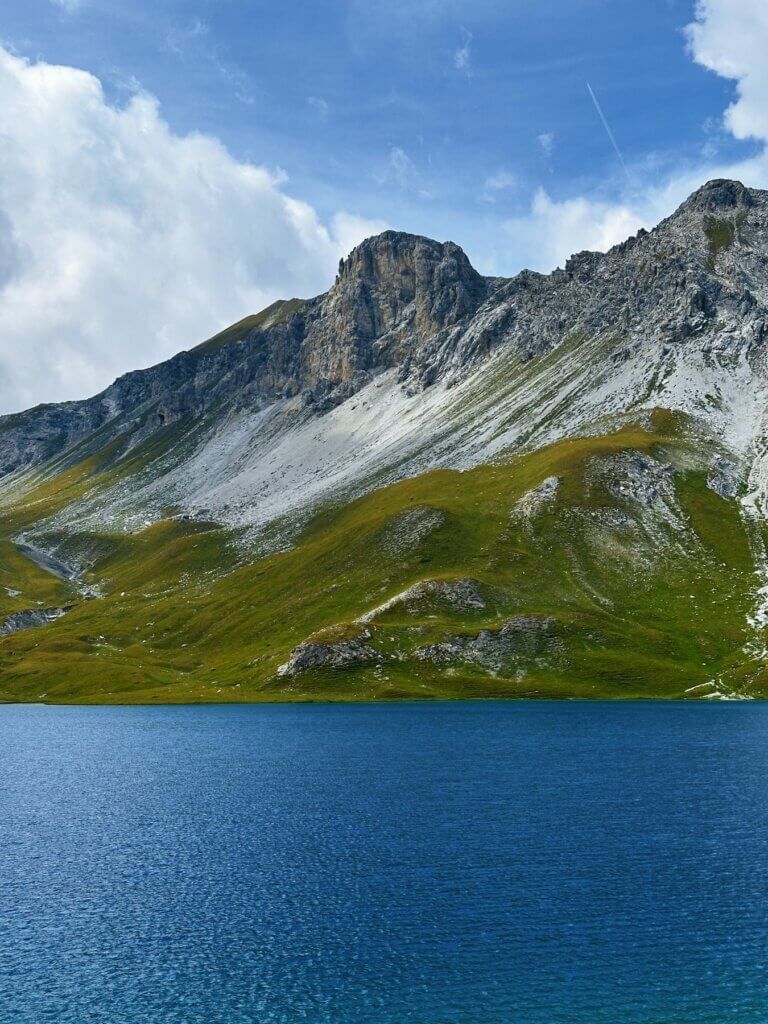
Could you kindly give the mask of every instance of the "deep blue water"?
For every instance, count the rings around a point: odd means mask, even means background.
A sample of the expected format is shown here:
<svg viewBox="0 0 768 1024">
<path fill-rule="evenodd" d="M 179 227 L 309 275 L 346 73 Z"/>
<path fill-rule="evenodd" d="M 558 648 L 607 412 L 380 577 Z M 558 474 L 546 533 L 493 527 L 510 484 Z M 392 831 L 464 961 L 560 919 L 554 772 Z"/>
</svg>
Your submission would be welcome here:
<svg viewBox="0 0 768 1024">
<path fill-rule="evenodd" d="M 280 1021 L 319 1024 L 604 1024 L 768 1022 L 768 704 L 489 703 L 185 708 L 0 708 L 0 1023 L 5 1024 L 269 1024 Z"/>
</svg>

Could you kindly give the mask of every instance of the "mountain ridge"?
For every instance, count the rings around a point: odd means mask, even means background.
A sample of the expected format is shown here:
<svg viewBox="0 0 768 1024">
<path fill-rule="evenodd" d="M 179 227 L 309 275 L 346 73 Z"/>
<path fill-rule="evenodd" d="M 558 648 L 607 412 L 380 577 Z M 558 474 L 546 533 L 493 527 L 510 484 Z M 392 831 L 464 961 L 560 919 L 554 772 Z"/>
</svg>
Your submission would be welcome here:
<svg viewBox="0 0 768 1024">
<path fill-rule="evenodd" d="M 309 300 L 284 300 L 155 367 L 125 375 L 98 396 L 0 419 L 0 603 L 0 696 L 68 700 L 363 699 L 404 696 L 758 696 L 768 691 L 764 630 L 768 621 L 768 423 L 768 193 L 719 179 L 697 189 L 669 218 L 603 253 L 578 252 L 548 276 L 525 270 L 510 279 L 478 275 L 458 245 L 392 231 L 365 240 L 343 261 L 331 289 Z M 56 583 L 44 573 L 52 559 L 68 569 Z"/>
<path fill-rule="evenodd" d="M 524 270 L 511 278 L 484 278 L 473 269 L 462 249 L 453 242 L 439 243 L 425 237 L 390 230 L 362 241 L 340 264 L 336 280 L 329 291 L 309 300 L 280 300 L 267 310 L 239 322 L 249 328 L 210 353 L 211 339 L 144 370 L 129 371 L 91 399 L 48 404 L 0 417 L 0 475 L 44 461 L 53 446 L 65 447 L 82 439 L 87 433 L 154 401 L 159 407 L 155 429 L 172 422 L 188 409 L 200 411 L 223 390 L 219 378 L 232 376 L 244 402 L 250 396 L 246 389 L 257 385 L 256 399 L 267 400 L 299 394 L 322 412 L 343 401 L 369 381 L 371 371 L 395 362 L 401 379 L 412 387 L 426 388 L 443 374 L 484 355 L 504 337 L 492 337 L 505 327 L 500 321 L 483 322 L 458 352 L 451 351 L 451 329 L 462 319 L 477 312 L 484 299 L 506 300 L 522 290 L 588 281 L 607 258 L 627 251 L 692 211 L 710 215 L 727 209 L 741 211 L 765 204 L 764 195 L 735 182 L 717 179 L 704 185 L 651 232 L 642 231 L 604 253 L 580 252 L 570 257 L 563 268 L 546 275 Z M 391 335 L 403 329 L 396 316 L 413 301 L 415 305 L 415 331 L 429 343 L 422 353 L 411 332 L 407 349 Z M 297 372 L 285 347 L 305 341 L 300 335 L 307 317 L 310 321 L 308 364 Z M 53 436 L 22 452 L 23 438 L 11 436 L 29 417 L 36 420 L 33 430 L 49 431 Z M 259 319 L 279 305 L 276 316 L 266 325 L 266 332 L 274 332 L 277 354 L 271 365 L 264 366 L 263 337 L 265 330 Z M 381 302 L 381 278 L 394 301 L 394 309 Z M 236 359 L 231 344 L 249 343 L 243 359 Z M 219 357 L 198 376 L 199 364 L 214 355 Z M 330 327 L 315 327 L 328 308 Z M 403 263 L 417 285 L 408 294 L 408 273 L 403 274 Z M 439 288 L 429 288 L 431 275 L 439 278 Z M 400 261 L 399 278 L 397 263 L 405 248 L 411 257 Z M 226 335 L 239 326 L 234 324 L 215 337 Z M 405 287 L 405 301 L 399 302 L 399 290 Z M 389 272 L 382 275 L 382 265 L 389 261 Z M 701 301 L 700 293 L 691 295 L 691 302 Z M 328 336 L 337 332 L 335 348 Z M 145 424 L 145 434 L 152 432 L 151 424 Z"/>
</svg>

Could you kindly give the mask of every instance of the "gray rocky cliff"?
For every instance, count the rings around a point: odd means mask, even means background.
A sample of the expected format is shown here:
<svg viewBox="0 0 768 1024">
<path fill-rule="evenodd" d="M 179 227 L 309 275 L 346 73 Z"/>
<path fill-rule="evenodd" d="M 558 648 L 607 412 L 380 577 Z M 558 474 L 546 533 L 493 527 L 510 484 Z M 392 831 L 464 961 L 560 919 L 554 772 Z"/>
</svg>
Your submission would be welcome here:
<svg viewBox="0 0 768 1024">
<path fill-rule="evenodd" d="M 101 394 L 85 401 L 48 405 L 0 418 L 0 478 L 52 461 L 61 468 L 111 444 L 109 457 L 115 460 L 147 438 L 180 424 L 214 423 L 243 409 L 256 411 L 278 401 L 293 399 L 296 410 L 321 415 L 358 391 L 382 370 L 395 369 L 403 388 L 414 394 L 440 380 L 451 382 L 504 346 L 527 362 L 563 343 L 598 336 L 610 341 L 607 358 L 617 364 L 635 358 L 654 358 L 679 346 L 693 345 L 761 349 L 768 329 L 768 194 L 730 181 L 712 181 L 696 192 L 670 217 L 650 232 L 643 231 L 605 253 L 578 253 L 549 276 L 525 271 L 510 279 L 485 278 L 475 271 L 458 245 L 390 231 L 364 241 L 340 265 L 336 281 L 327 293 L 311 300 L 285 302 L 158 366 L 123 375 Z"/>
</svg>

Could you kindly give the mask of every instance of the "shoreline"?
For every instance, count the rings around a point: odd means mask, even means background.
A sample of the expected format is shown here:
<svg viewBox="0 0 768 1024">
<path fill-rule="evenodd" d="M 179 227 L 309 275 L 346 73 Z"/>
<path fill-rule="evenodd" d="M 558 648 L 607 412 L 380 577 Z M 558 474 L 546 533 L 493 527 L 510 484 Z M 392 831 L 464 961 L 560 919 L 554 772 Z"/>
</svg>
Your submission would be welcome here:
<svg viewBox="0 0 768 1024">
<path fill-rule="evenodd" d="M 444 705 L 497 703 L 506 705 L 539 703 L 544 704 L 606 704 L 622 706 L 633 703 L 646 705 L 655 704 L 664 705 L 717 706 L 725 704 L 768 704 L 768 697 L 721 697 L 716 699 L 675 697 L 642 697 L 634 695 L 625 697 L 497 697 L 467 697 L 445 698 L 413 697 L 341 699 L 315 699 L 309 698 L 226 701 L 116 701 L 112 702 L 72 701 L 51 702 L 0 699 L 0 707 L 43 707 L 57 708 L 80 707 L 94 708 L 207 707 L 280 706 L 381 706 L 414 704 L 421 705 Z"/>
</svg>

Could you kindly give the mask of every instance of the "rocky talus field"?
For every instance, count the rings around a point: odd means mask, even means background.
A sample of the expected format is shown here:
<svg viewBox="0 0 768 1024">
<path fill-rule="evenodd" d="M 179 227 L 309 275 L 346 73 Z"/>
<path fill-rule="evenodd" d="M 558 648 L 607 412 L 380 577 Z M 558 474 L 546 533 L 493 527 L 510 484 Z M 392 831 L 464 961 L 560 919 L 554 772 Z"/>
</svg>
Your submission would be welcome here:
<svg viewBox="0 0 768 1024">
<path fill-rule="evenodd" d="M 579 252 L 549 276 L 525 271 L 510 279 L 481 277 L 458 246 L 391 231 L 367 240 L 343 260 L 330 291 L 313 299 L 285 299 L 158 366 L 126 374 L 94 399 L 43 406 L 0 419 L 0 700 L 92 703 L 478 697 L 744 698 L 768 696 L 768 196 L 732 181 L 712 181 L 696 192 L 667 220 L 604 253 Z"/>
</svg>

